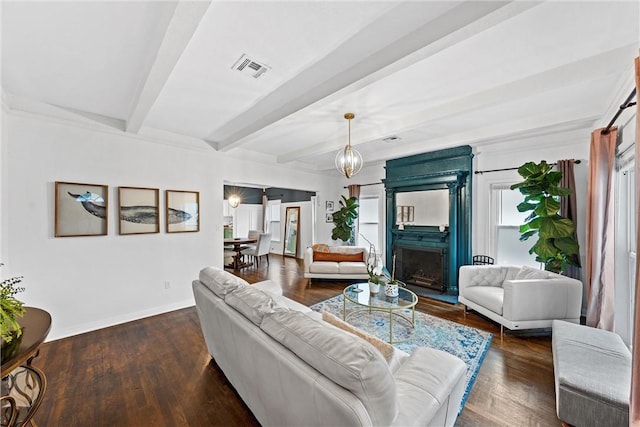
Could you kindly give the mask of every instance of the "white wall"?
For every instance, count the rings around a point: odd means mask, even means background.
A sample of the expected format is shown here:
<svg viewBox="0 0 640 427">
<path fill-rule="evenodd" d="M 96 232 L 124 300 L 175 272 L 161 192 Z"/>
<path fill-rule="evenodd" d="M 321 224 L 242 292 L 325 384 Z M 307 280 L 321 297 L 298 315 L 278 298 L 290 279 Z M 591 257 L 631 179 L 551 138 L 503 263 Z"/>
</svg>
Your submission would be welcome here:
<svg viewBox="0 0 640 427">
<path fill-rule="evenodd" d="M 56 119 L 50 119 L 28 113 L 3 111 L 2 170 L 1 194 L 2 200 L 1 222 L 3 277 L 23 274 L 25 290 L 19 297 L 28 305 L 40 307 L 52 313 L 53 323 L 49 339 L 55 339 L 191 305 L 193 301 L 191 283 L 202 267 L 209 265 L 222 266 L 223 181 L 237 181 L 317 191 L 321 194 L 333 194 L 338 187 L 339 178 L 312 173 L 296 172 L 293 168 L 274 164 L 268 165 L 246 158 L 240 160 L 230 154 L 219 153 L 205 144 L 167 143 L 141 136 L 132 136 L 118 131 L 85 125 L 80 126 Z M 165 189 L 200 191 L 200 233 L 164 233 L 164 220 L 159 234 L 121 236 L 116 233 L 117 186 L 135 186 L 159 188 L 163 207 Z M 107 236 L 54 238 L 54 209 L 53 194 L 55 180 L 108 185 L 110 198 L 109 215 L 109 232 Z"/>
</svg>

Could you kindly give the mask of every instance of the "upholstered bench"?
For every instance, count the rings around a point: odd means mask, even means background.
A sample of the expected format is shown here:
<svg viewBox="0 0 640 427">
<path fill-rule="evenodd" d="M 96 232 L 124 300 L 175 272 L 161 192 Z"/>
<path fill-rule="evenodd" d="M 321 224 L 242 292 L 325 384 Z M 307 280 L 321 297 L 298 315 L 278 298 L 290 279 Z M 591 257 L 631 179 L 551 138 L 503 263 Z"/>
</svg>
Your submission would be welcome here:
<svg viewBox="0 0 640 427">
<path fill-rule="evenodd" d="M 557 414 L 560 420 L 575 426 L 585 427 L 618 426 L 628 426 L 631 370 L 631 353 L 620 337 L 614 333 L 586 326 L 563 321 L 555 320 L 552 325 L 552 342 Z"/>
</svg>

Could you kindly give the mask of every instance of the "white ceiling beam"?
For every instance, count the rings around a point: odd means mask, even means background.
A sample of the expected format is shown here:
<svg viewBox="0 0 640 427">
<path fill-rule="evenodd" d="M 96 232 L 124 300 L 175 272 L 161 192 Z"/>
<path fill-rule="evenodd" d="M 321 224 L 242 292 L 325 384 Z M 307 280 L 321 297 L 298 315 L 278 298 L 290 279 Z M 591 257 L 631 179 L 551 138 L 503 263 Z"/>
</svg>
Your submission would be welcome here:
<svg viewBox="0 0 640 427">
<path fill-rule="evenodd" d="M 142 126 L 149 112 L 167 81 L 177 62 L 181 56 L 196 30 L 202 18 L 206 12 L 211 2 L 207 1 L 178 1 L 163 39 L 158 49 L 156 57 L 147 74 L 145 81 L 139 86 L 139 90 L 131 112 L 126 122 L 126 130 L 136 134 Z"/>
<path fill-rule="evenodd" d="M 612 69 L 619 69 L 624 66 L 637 49 L 636 44 L 631 44 L 607 51 L 598 55 L 583 59 L 483 91 L 442 104 L 437 105 L 412 114 L 407 115 L 399 120 L 382 123 L 374 129 L 360 131 L 358 141 L 352 141 L 353 146 L 380 138 L 387 135 L 396 134 L 425 126 L 425 123 L 458 115 L 462 113 L 515 100 L 522 99 L 539 94 L 543 91 L 550 91 L 560 89 L 604 76 L 610 73 Z M 297 151 L 293 151 L 278 157 L 278 162 L 285 163 L 316 154 L 324 154 L 338 149 L 344 146 L 344 138 L 328 141 L 324 141 Z"/>
<path fill-rule="evenodd" d="M 430 2 L 406 2 L 395 8 L 348 40 L 331 53 L 284 84 L 243 113 L 205 138 L 216 149 L 226 151 L 242 145 L 242 139 L 318 101 L 326 102 L 356 91 L 409 65 L 424 59 L 446 48 L 469 38 L 540 3 L 537 2 L 479 2 L 471 0 L 463 3 L 434 20 L 425 22 Z M 388 35 L 393 35 L 390 44 Z M 341 69 L 335 64 L 344 64 Z M 404 26 L 398 26 L 397 22 L 402 22 Z M 413 26 L 414 30 L 406 33 Z"/>
</svg>

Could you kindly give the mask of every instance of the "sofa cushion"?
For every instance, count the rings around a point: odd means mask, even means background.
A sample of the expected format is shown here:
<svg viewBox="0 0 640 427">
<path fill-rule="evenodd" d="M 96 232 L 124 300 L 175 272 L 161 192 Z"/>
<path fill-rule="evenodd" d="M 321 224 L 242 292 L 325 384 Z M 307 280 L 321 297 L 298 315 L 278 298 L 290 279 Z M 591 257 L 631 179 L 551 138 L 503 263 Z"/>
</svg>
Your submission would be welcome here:
<svg viewBox="0 0 640 427">
<path fill-rule="evenodd" d="M 225 295 L 240 287 L 248 286 L 248 282 L 242 279 L 216 267 L 210 266 L 202 269 L 199 274 L 199 279 L 202 283 L 219 297 L 224 299 Z"/>
<path fill-rule="evenodd" d="M 366 265 L 362 262 L 342 262 L 338 264 L 339 274 L 367 274 L 367 269 Z"/>
<path fill-rule="evenodd" d="M 339 264 L 336 262 L 314 262 L 309 265 L 309 272 L 312 273 L 335 274 L 339 274 Z"/>
<path fill-rule="evenodd" d="M 549 277 L 549 273 L 545 270 L 535 269 L 527 266 L 523 266 L 515 276 L 515 280 L 538 279 L 546 279 Z"/>
<path fill-rule="evenodd" d="M 259 326 L 261 323 L 265 314 L 272 313 L 276 311 L 288 311 L 288 308 L 278 303 L 268 294 L 259 289 L 249 286 L 245 286 L 236 289 L 226 295 L 224 299 L 226 304 L 232 307 L 242 314 L 253 323 Z"/>
<path fill-rule="evenodd" d="M 260 328 L 330 380 L 350 391 L 360 399 L 370 415 L 373 425 L 390 425 L 398 413 L 395 384 L 390 369 L 381 355 L 372 345 L 357 337 L 319 322 L 304 314 L 296 311 L 276 312 L 265 316 Z"/>
<path fill-rule="evenodd" d="M 492 311 L 499 315 L 503 315 L 503 304 L 504 290 L 502 287 L 488 286 L 473 286 L 464 289 L 464 296 L 467 300 L 471 301 Z"/>
<path fill-rule="evenodd" d="M 362 252 L 353 253 L 331 252 L 313 252 L 313 261 L 345 262 L 364 262 L 364 253 Z"/>
</svg>

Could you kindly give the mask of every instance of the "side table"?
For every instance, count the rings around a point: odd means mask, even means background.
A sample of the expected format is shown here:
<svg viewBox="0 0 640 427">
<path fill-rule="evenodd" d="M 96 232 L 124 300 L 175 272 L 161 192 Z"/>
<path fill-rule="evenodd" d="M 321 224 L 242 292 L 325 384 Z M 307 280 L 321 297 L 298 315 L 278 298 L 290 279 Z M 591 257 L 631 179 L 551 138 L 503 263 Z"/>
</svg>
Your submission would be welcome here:
<svg viewBox="0 0 640 427">
<path fill-rule="evenodd" d="M 1 388 L 2 394 L 0 398 L 0 417 L 2 425 L 23 425 L 30 421 L 34 425 L 32 418 L 40 405 L 46 389 L 46 379 L 44 373 L 31 365 L 32 360 L 39 355 L 39 347 L 45 340 L 50 330 L 51 324 L 51 317 L 49 313 L 42 309 L 31 307 L 25 307 L 25 315 L 18 321 L 22 328 L 22 334 L 20 344 L 17 353 L 12 357 L 2 362 L 0 373 L 2 378 Z"/>
</svg>

